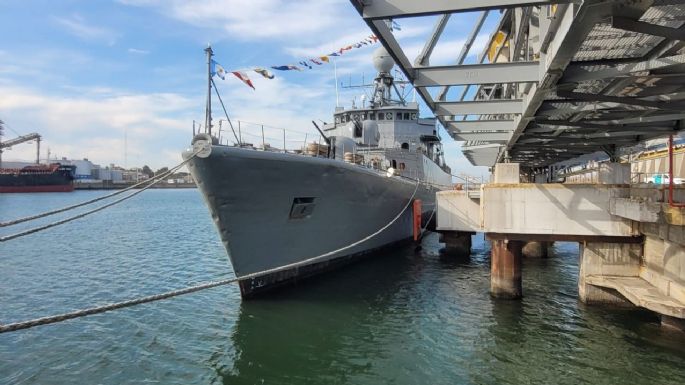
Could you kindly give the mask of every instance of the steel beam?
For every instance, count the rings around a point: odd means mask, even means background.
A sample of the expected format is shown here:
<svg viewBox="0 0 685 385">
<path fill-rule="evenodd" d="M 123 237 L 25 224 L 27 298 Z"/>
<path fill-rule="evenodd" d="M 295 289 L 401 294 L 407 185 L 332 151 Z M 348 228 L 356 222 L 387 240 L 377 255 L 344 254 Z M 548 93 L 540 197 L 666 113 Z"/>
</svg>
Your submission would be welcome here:
<svg viewBox="0 0 685 385">
<path fill-rule="evenodd" d="M 454 85 L 464 85 L 525 82 L 537 82 L 539 79 L 539 63 L 535 61 L 533 62 L 514 62 L 506 63 L 474 64 L 454 66 L 439 66 L 419 68 L 415 68 L 415 76 L 414 87 L 420 87 Z"/>
<path fill-rule="evenodd" d="M 642 129 L 650 127 L 648 122 L 642 123 L 641 125 L 636 122 L 632 122 L 633 125 L 622 123 L 595 123 L 583 121 L 557 120 L 541 119 L 536 119 L 533 124 L 536 125 L 546 125 L 556 127 L 573 127 L 597 130 L 595 129 L 608 130 L 612 128 L 621 129 Z M 530 131 L 533 132 L 532 130 L 536 127 L 532 126 Z M 658 127 L 665 127 L 667 126 L 661 125 Z"/>
<path fill-rule="evenodd" d="M 498 32 L 502 29 L 505 22 L 510 19 L 509 16 L 510 11 L 505 11 L 500 18 L 497 26 L 491 34 L 488 40 L 488 44 L 484 47 L 479 55 L 477 63 L 482 65 L 487 57 L 488 48 L 492 43 L 494 39 Z M 443 86 L 440 90 L 438 94 L 438 100 L 445 100 L 448 92 L 451 86 Z M 464 99 L 469 90 L 470 85 L 463 88 L 458 99 L 460 101 Z M 498 49 L 494 57 L 498 57 L 500 53 L 504 46 L 502 43 Z M 505 34 L 505 37 L 503 41 L 507 41 L 509 37 L 509 33 L 508 30 Z M 472 33 L 473 34 L 475 30 L 475 27 Z"/>
<path fill-rule="evenodd" d="M 469 52 L 489 13 L 489 11 L 483 11 L 480 16 L 473 28 L 469 36 L 465 42 L 457 58 L 456 65 L 462 65 Z M 441 90 L 438 92 L 436 100 L 440 100 L 442 101 L 446 100 L 446 95 L 449 88 L 448 86 L 443 86 Z M 463 101 L 463 98 L 459 99 Z"/>
<path fill-rule="evenodd" d="M 587 101 L 608 102 L 647 107 L 657 108 L 661 110 L 666 110 L 677 111 L 685 109 L 685 104 L 676 102 L 655 101 L 647 100 L 631 97 L 620 97 L 596 94 L 589 94 L 567 91 L 557 90 L 557 95 L 562 98 L 577 99 Z"/>
<path fill-rule="evenodd" d="M 674 131 L 671 127 L 670 129 L 662 127 L 652 129 L 648 129 L 632 130 L 632 129 L 620 131 L 615 131 L 597 132 L 584 134 L 582 133 L 574 133 L 564 134 L 560 137 L 567 138 L 581 138 L 588 139 L 611 138 L 621 137 L 638 136 L 654 134 L 657 135 L 663 135 Z"/>
<path fill-rule="evenodd" d="M 492 132 L 450 132 L 450 136 L 457 141 L 478 141 L 494 143 L 505 143 L 509 140 L 511 136 L 511 132 L 500 132 L 494 131 Z"/>
<path fill-rule="evenodd" d="M 522 99 L 513 99 L 511 100 L 472 101 L 454 102 L 435 102 L 435 116 L 469 115 L 507 114 L 521 114 L 523 109 Z"/>
<path fill-rule="evenodd" d="M 579 101 L 553 100 L 544 103 L 535 115 L 538 116 L 546 116 L 546 117 L 564 114 L 586 112 L 591 112 L 617 108 L 624 105 L 620 103 L 606 102 L 594 103 L 586 101 L 580 101 L 579 104 L 574 104 Z M 563 104 L 557 107 L 555 104 Z M 646 110 L 638 110 L 642 112 Z M 562 105 L 567 104 L 569 105 Z"/>
<path fill-rule="evenodd" d="M 427 1 L 406 0 L 355 0 L 353 2 L 364 19 L 385 19 L 409 17 L 432 15 L 437 14 L 493 10 L 504 9 L 528 6 L 539 6 L 560 3 L 568 3 L 572 1 L 568 0 L 558 0 L 554 1 L 536 0 L 438 0 Z"/>
<path fill-rule="evenodd" d="M 430 57 L 439 39 L 443 32 L 446 25 L 450 18 L 450 14 L 444 14 L 439 18 L 434 27 L 433 31 L 430 36 L 421 52 L 417 57 L 414 62 L 414 66 L 424 66 L 429 65 L 430 61 Z"/>
<path fill-rule="evenodd" d="M 606 62 L 612 67 L 599 69 L 596 67 L 603 67 L 602 62 L 584 63 L 582 62 L 574 63 L 568 66 L 560 83 L 573 83 L 582 81 L 602 79 L 608 79 L 626 75 L 637 72 L 642 72 L 671 67 L 672 66 L 685 64 L 685 54 L 644 61 L 617 64 L 612 60 Z"/>
<path fill-rule="evenodd" d="M 621 17 L 612 17 L 612 28 L 621 29 L 627 31 L 663 37 L 672 40 L 685 40 L 685 30 L 667 27 Z"/>
<path fill-rule="evenodd" d="M 515 126 L 515 120 L 468 120 L 466 121 L 446 121 L 444 125 L 448 131 L 462 132 L 483 131 L 512 131 Z"/>
</svg>

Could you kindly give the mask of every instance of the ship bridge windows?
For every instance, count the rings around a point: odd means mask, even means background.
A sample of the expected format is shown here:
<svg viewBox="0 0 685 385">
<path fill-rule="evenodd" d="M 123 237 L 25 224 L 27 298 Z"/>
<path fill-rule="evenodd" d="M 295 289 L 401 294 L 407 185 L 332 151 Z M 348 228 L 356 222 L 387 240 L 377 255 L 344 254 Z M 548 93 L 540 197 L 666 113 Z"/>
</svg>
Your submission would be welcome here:
<svg viewBox="0 0 685 385">
<path fill-rule="evenodd" d="M 406 112 L 404 114 L 404 120 L 410 120 L 410 113 Z"/>
<path fill-rule="evenodd" d="M 397 112 L 396 115 L 396 120 L 403 120 L 403 114 L 401 112 Z"/>
<path fill-rule="evenodd" d="M 385 114 L 383 112 L 379 112 L 381 113 L 378 113 L 378 120 L 385 120 Z"/>
<path fill-rule="evenodd" d="M 403 149 L 408 150 L 409 148 L 409 144 L 406 142 L 405 142 L 401 144 L 401 149 Z"/>
</svg>

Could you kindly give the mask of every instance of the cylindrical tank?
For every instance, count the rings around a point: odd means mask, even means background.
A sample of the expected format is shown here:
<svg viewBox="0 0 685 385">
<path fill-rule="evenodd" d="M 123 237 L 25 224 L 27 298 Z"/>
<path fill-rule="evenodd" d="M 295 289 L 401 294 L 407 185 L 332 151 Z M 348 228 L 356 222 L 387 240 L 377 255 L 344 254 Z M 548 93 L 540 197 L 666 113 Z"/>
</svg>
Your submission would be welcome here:
<svg viewBox="0 0 685 385">
<path fill-rule="evenodd" d="M 355 153 L 356 149 L 356 142 L 352 138 L 341 136 L 332 136 L 331 138 L 335 154 L 335 159 L 344 160 L 344 154 L 347 152 Z"/>
</svg>

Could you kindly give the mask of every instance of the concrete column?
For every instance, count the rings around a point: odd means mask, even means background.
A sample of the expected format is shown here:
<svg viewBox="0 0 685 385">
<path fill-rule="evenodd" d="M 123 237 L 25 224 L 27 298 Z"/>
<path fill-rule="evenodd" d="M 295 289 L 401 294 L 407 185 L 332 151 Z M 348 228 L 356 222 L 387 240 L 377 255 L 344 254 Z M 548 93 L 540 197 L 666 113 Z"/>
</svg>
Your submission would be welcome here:
<svg viewBox="0 0 685 385">
<path fill-rule="evenodd" d="M 520 183 L 520 168 L 518 163 L 497 163 L 495 166 L 493 182 L 496 183 L 509 184 L 516 183 Z"/>
<path fill-rule="evenodd" d="M 602 184 L 630 184 L 631 170 L 629 163 L 621 163 L 609 162 L 600 164 L 597 179 L 597 183 Z"/>
<path fill-rule="evenodd" d="M 450 231 L 448 232 L 441 232 L 439 240 L 440 242 L 445 243 L 445 247 L 441 250 L 441 254 L 446 257 L 462 258 L 466 258 L 470 257 L 472 244 L 471 236 L 474 234 L 470 232 L 464 232 Z"/>
<path fill-rule="evenodd" d="M 491 285 L 490 292 L 493 297 L 497 298 L 516 299 L 522 297 L 522 281 L 521 270 L 523 241 L 493 240 L 491 250 Z"/>
<path fill-rule="evenodd" d="M 642 244 L 627 244 L 592 242 L 580 244 L 579 276 L 578 287 L 580 300 L 585 303 L 596 304 L 604 303 L 618 305 L 632 306 L 633 305 L 616 291 L 612 289 L 586 284 L 586 276 L 613 276 L 638 277 L 640 269 L 640 260 L 642 253 Z"/>
<path fill-rule="evenodd" d="M 549 242 L 541 241 L 529 241 L 525 243 L 522 249 L 522 253 L 524 257 L 529 258 L 547 258 L 548 252 Z"/>
</svg>

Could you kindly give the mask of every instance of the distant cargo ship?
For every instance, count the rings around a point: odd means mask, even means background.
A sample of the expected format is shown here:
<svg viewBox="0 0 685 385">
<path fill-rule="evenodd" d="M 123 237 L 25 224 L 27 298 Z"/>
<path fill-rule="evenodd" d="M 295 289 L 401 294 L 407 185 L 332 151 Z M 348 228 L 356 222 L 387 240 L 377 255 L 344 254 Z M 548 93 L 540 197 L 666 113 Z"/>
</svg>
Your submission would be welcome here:
<svg viewBox="0 0 685 385">
<path fill-rule="evenodd" d="M 54 163 L 49 165 L 38 164 L 26 166 L 22 168 L 0 168 L 0 193 L 41 192 L 70 192 L 74 190 L 74 183 L 76 166 Z"/>
</svg>

